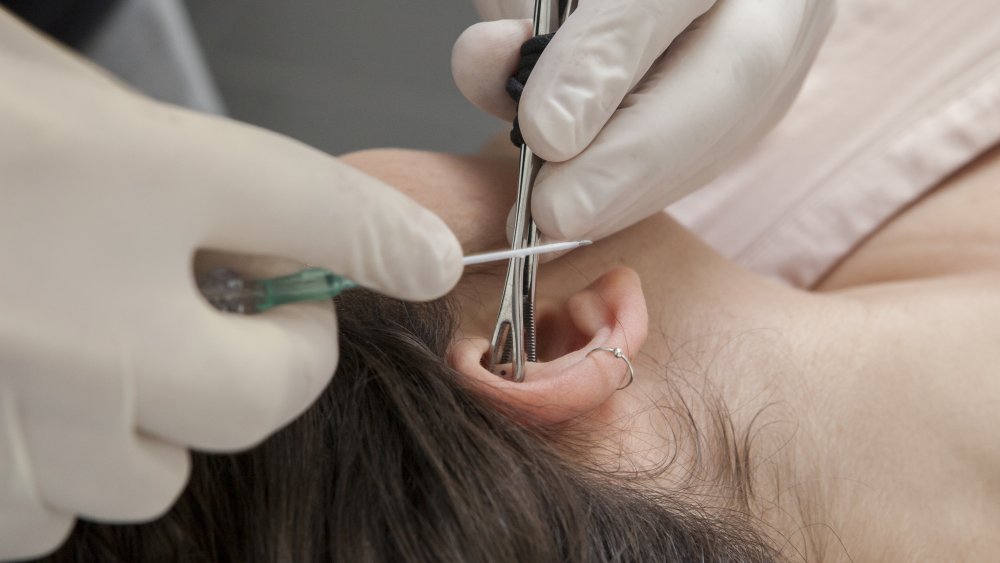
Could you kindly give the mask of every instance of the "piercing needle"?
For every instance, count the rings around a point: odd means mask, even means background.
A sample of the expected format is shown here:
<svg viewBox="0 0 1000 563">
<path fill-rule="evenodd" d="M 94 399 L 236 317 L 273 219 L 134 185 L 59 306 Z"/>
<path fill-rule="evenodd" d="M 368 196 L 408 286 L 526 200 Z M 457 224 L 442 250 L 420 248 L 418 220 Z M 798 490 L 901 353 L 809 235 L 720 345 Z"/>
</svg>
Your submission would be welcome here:
<svg viewBox="0 0 1000 563">
<path fill-rule="evenodd" d="M 310 268 L 290 275 L 260 280 L 248 280 L 229 268 L 216 268 L 198 280 L 199 289 L 212 305 L 221 311 L 249 314 L 259 313 L 284 304 L 306 301 L 317 301 L 329 299 L 348 289 L 359 287 L 352 280 L 320 268 Z M 466 256 L 462 262 L 466 266 L 521 257 L 569 250 L 591 244 L 589 240 L 546 244 L 521 249 L 490 252 Z"/>
</svg>

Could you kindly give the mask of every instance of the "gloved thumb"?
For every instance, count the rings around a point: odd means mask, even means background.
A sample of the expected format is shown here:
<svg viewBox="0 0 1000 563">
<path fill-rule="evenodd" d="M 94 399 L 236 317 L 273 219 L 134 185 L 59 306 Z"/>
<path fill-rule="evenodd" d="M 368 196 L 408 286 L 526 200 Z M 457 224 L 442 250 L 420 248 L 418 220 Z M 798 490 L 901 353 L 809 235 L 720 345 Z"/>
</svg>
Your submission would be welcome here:
<svg viewBox="0 0 1000 563">
<path fill-rule="evenodd" d="M 532 20 L 500 20 L 476 24 L 468 28 L 457 40 L 452 51 L 452 72 L 456 85 L 465 97 L 476 107 L 510 123 L 516 114 L 517 109 L 515 103 L 506 92 L 505 87 L 508 79 L 515 73 L 519 58 L 521 45 L 532 36 Z"/>
</svg>

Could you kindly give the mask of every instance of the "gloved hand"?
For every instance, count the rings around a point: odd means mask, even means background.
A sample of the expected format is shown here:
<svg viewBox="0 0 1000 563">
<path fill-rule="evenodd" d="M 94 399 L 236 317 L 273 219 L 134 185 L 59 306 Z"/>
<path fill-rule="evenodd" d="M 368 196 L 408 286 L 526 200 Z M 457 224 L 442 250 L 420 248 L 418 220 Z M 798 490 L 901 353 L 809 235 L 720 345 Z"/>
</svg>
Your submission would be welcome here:
<svg viewBox="0 0 1000 563">
<path fill-rule="evenodd" d="M 200 248 L 292 259 L 327 268 L 388 294 L 407 299 L 430 299 L 445 293 L 461 275 L 461 247 L 439 218 L 389 187 L 305 145 L 259 129 L 162 105 L 125 90 L 105 75 L 40 37 L 0 10 L 0 290 L 0 559 L 38 555 L 63 542 L 77 514 L 97 520 L 126 521 L 151 519 L 169 507 L 184 486 L 189 470 L 188 448 L 216 451 L 249 448 L 306 409 L 332 376 L 338 356 L 335 316 L 330 302 L 286 306 L 255 317 L 217 313 L 197 291 L 192 270 L 193 254 Z"/>
<path fill-rule="evenodd" d="M 581 0 L 578 8 L 564 23 L 535 66 L 517 109 L 504 91 L 507 78 L 515 72 L 519 45 L 531 36 L 530 21 L 506 19 L 473 25 L 458 39 L 453 52 L 453 72 L 458 87 L 475 105 L 508 121 L 517 113 L 526 145 L 549 162 L 540 169 L 533 193 L 532 213 L 543 234 L 561 240 L 599 239 L 633 224 L 708 183 L 779 120 L 794 99 L 833 20 L 834 0 L 765 1 L 681 0 Z M 534 0 L 474 0 L 484 19 L 531 17 Z"/>
</svg>

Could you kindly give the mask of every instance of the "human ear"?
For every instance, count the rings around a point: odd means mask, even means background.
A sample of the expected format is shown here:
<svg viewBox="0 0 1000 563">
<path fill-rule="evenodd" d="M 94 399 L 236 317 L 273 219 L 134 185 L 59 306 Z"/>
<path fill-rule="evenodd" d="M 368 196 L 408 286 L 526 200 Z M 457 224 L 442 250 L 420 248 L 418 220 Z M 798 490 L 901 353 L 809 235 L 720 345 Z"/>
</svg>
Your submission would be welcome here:
<svg viewBox="0 0 1000 563">
<path fill-rule="evenodd" d="M 592 413 L 610 400 L 618 390 L 631 381 L 626 362 L 601 348 L 620 348 L 627 359 L 638 353 L 647 336 L 648 320 L 646 305 L 638 276 L 632 269 L 617 267 L 563 301 L 541 301 L 535 305 L 540 349 L 540 362 L 526 364 L 524 381 L 516 383 L 491 372 L 483 366 L 490 344 L 486 338 L 463 338 L 454 342 L 449 355 L 449 363 L 469 380 L 476 389 L 488 397 L 506 404 L 529 420 L 543 424 L 556 424 Z"/>
</svg>

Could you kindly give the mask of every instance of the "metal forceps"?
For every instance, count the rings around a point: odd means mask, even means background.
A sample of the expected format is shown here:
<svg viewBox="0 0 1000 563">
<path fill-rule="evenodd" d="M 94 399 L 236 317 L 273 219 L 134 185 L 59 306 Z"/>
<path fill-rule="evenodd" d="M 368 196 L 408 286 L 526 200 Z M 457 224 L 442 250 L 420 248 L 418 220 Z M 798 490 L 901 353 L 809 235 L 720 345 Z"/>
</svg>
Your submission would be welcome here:
<svg viewBox="0 0 1000 563">
<path fill-rule="evenodd" d="M 537 362 L 537 343 L 534 306 L 538 256 L 513 257 L 509 262 L 496 324 L 491 342 L 489 369 L 496 374 L 499 365 L 511 364 L 512 373 L 500 373 L 516 382 L 523 381 L 525 374 L 525 362 Z M 539 232 L 531 215 L 531 192 L 537 172 L 543 162 L 525 145 L 521 146 L 519 175 L 512 249 L 517 250 L 536 246 L 540 237 Z M 576 6 L 578 0 L 536 0 L 534 15 L 534 36 L 554 33 Z"/>
</svg>

